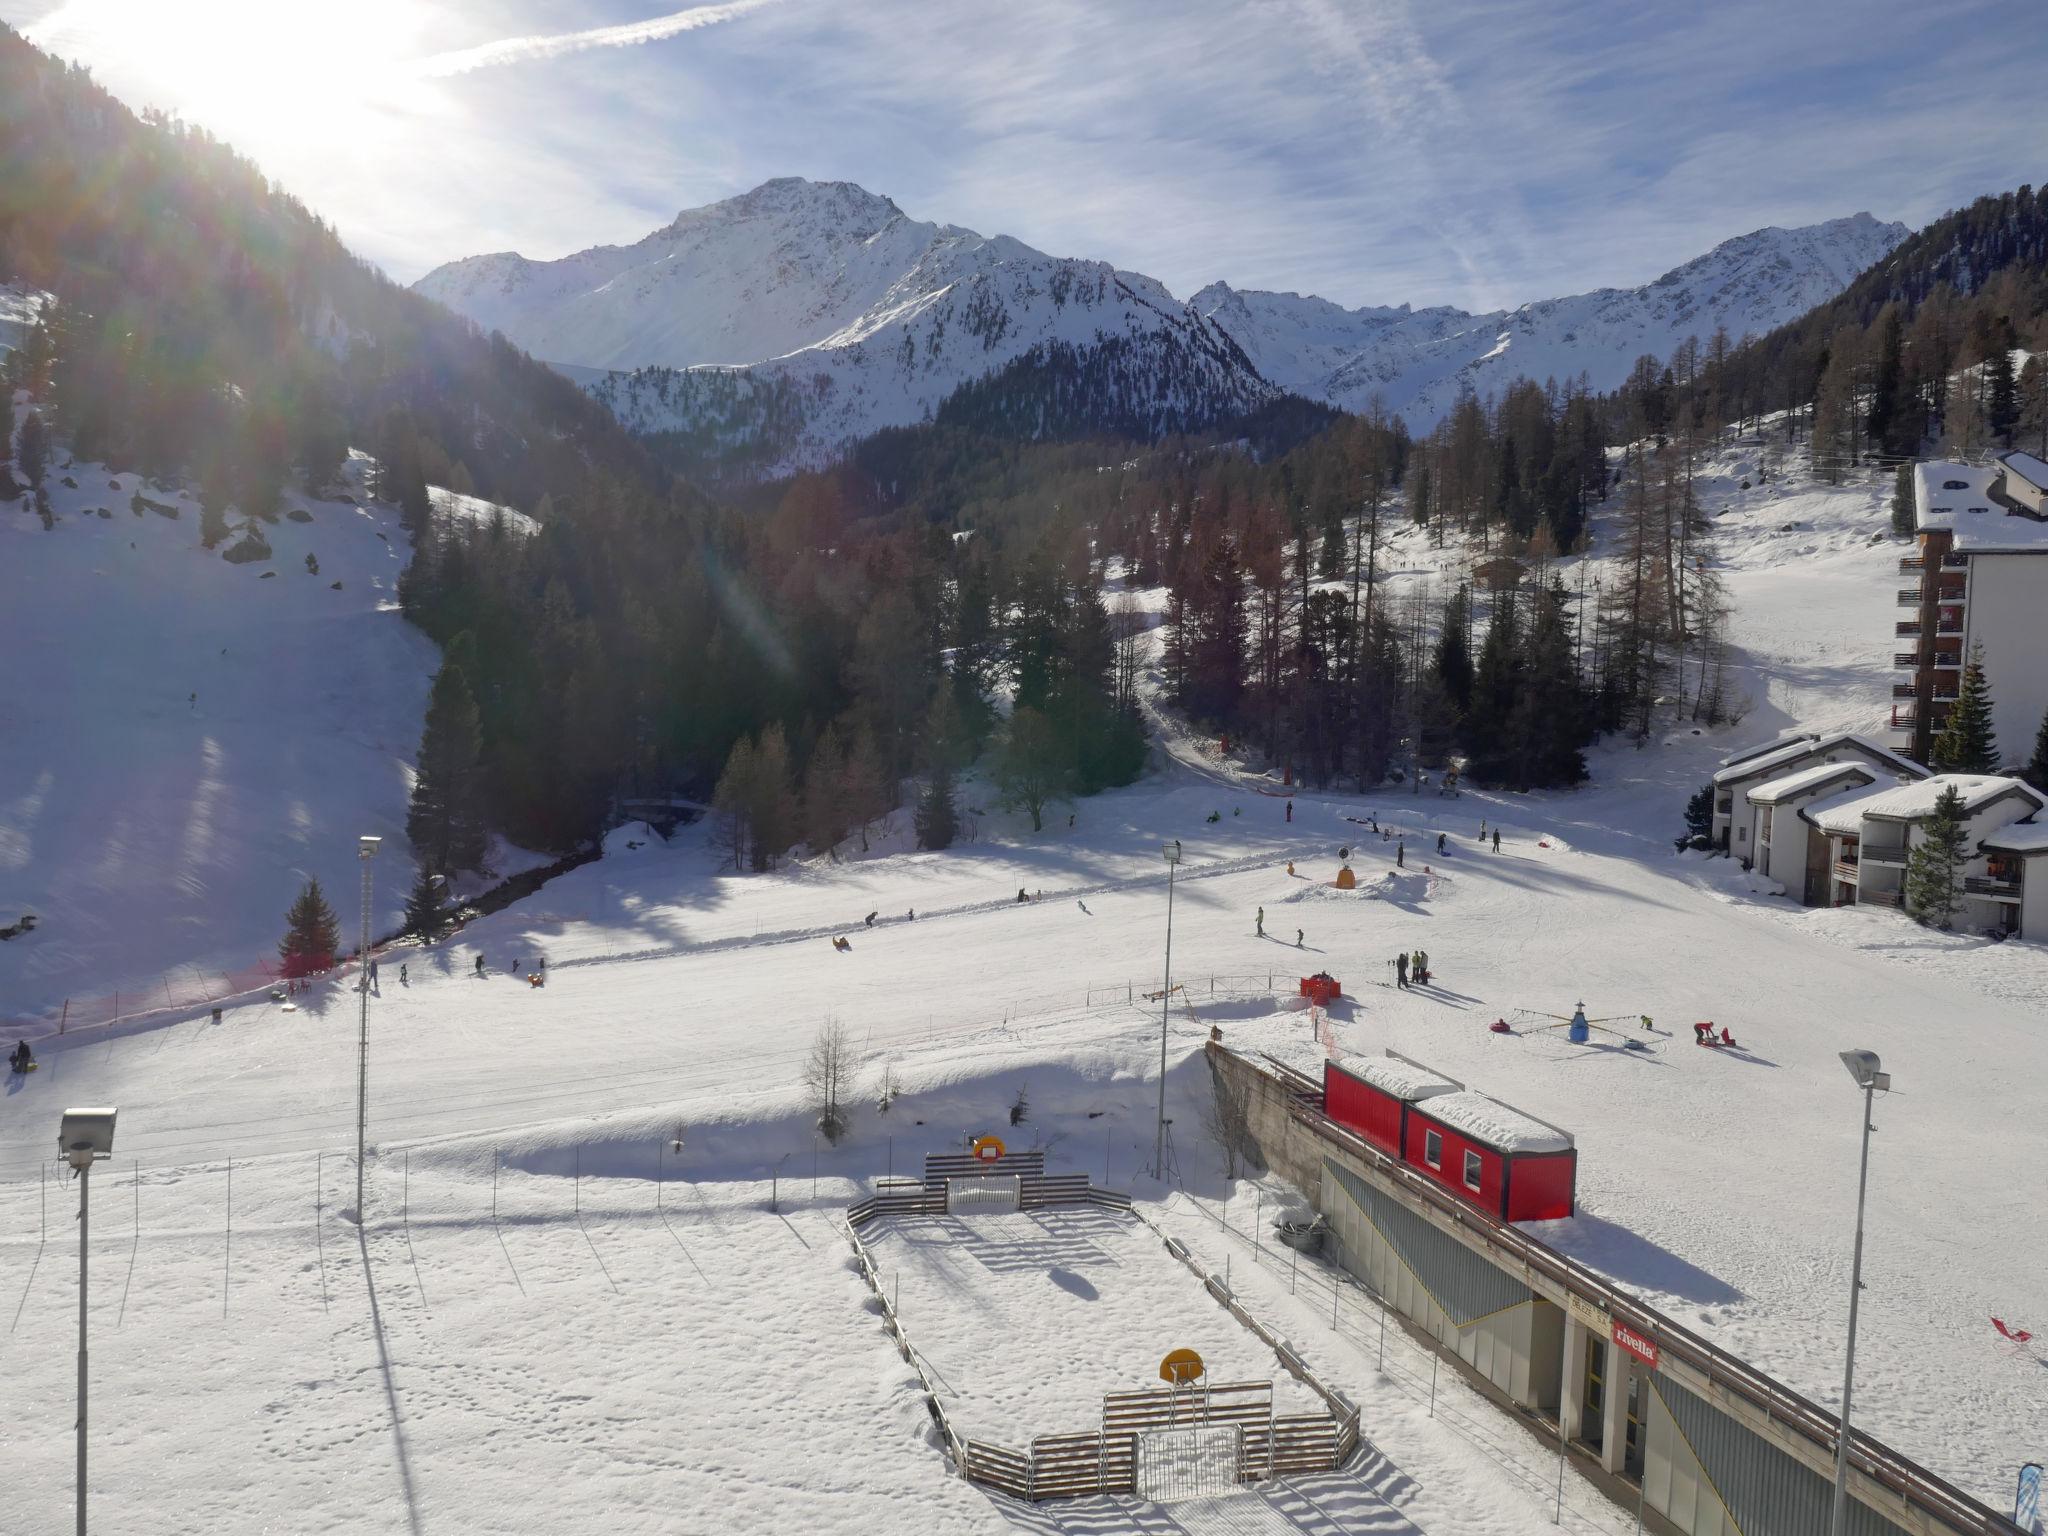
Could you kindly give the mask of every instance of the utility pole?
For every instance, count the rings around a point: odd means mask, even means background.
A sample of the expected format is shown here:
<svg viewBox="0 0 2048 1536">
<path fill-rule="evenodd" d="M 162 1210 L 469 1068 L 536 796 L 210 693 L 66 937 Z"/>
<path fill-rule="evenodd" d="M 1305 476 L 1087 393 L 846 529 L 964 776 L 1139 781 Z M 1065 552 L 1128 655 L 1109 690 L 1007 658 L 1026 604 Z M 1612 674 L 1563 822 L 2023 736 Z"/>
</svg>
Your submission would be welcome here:
<svg viewBox="0 0 2048 1536">
<path fill-rule="evenodd" d="M 364 1196 L 364 1170 L 367 1116 L 367 1065 L 370 941 L 373 878 L 372 863 L 381 843 L 381 837 L 365 835 L 358 838 L 359 859 L 361 866 L 361 899 L 359 960 L 359 1034 L 358 1133 L 356 1167 L 356 1208 L 358 1227 L 362 1228 L 365 1219 Z"/>
<path fill-rule="evenodd" d="M 59 1148 L 79 1182 L 79 1331 L 77 1357 L 77 1382 L 75 1519 L 76 1536 L 87 1536 L 88 1317 L 89 1176 L 94 1162 L 110 1158 L 117 1114 L 116 1108 L 67 1108 L 60 1121 Z"/>
<path fill-rule="evenodd" d="M 1155 1159 L 1153 1173 L 1154 1180 L 1163 1180 L 1163 1152 L 1165 1127 L 1168 1026 L 1171 992 L 1171 932 L 1174 874 L 1181 855 L 1179 841 L 1175 841 L 1161 846 L 1168 869 L 1168 897 L 1165 964 L 1161 995 L 1162 1009 L 1159 1096 L 1155 1141 Z"/>
</svg>

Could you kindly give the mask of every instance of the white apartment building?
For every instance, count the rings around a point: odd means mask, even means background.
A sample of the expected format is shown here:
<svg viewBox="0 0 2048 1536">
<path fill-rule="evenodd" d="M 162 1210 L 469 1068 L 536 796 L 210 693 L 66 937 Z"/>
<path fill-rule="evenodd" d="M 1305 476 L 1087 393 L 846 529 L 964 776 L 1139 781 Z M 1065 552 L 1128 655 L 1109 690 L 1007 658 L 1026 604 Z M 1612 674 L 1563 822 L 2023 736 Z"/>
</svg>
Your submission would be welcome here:
<svg viewBox="0 0 2048 1536">
<path fill-rule="evenodd" d="M 1896 592 L 1897 606 L 1912 613 L 1895 621 L 1895 666 L 1909 677 L 1894 683 L 1891 727 L 1906 754 L 1924 762 L 1958 691 L 1962 667 L 1973 645 L 1981 645 L 1998 749 L 2008 765 L 2027 761 L 2048 704 L 2048 667 L 2041 664 L 2048 642 L 2048 463 L 2024 452 L 2009 452 L 1987 466 L 1934 461 L 1915 466 L 1914 483 L 1918 552 L 1900 560 L 1900 572 L 1915 581 Z"/>
<path fill-rule="evenodd" d="M 1823 765 L 1856 764 L 1872 771 L 1871 782 L 1924 777 L 1928 771 L 1917 762 L 1865 736 L 1846 732 L 1802 733 L 1785 736 L 1747 748 L 1724 758 L 1713 777 L 1714 809 L 1711 836 L 1717 846 L 1752 865 L 1756 863 L 1757 818 L 1751 800 L 1756 791 L 1766 785 Z M 1788 890 L 1797 883 L 1787 878 Z"/>
</svg>

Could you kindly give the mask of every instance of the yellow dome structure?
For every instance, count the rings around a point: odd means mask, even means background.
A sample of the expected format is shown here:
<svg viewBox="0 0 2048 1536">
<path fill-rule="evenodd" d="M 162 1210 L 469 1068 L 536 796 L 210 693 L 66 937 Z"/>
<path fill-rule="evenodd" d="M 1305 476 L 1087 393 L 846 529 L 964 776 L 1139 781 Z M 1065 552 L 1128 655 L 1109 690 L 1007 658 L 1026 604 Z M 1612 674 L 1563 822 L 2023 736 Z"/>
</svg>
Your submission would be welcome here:
<svg viewBox="0 0 2048 1536">
<path fill-rule="evenodd" d="M 1356 874 L 1347 863 L 1340 870 L 1335 883 L 1337 889 L 1349 891 L 1355 889 L 1357 884 Z"/>
</svg>

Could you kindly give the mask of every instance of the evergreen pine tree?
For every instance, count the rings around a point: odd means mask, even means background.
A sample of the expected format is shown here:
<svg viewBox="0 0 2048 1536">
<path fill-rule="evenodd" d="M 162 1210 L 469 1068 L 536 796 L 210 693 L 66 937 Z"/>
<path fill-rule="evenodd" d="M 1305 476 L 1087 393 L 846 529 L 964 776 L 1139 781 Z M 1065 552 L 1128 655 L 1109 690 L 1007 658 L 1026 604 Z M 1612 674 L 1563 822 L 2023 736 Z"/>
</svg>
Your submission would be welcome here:
<svg viewBox="0 0 2048 1536">
<path fill-rule="evenodd" d="M 1993 730 L 1989 692 L 1982 664 L 1982 644 L 1973 645 L 1963 671 L 1959 693 L 1930 751 L 1929 764 L 1939 773 L 1996 774 L 1999 769 L 1999 758 Z"/>
<path fill-rule="evenodd" d="M 2048 714 L 2045 714 L 2037 735 L 2032 756 L 2023 773 L 2024 780 L 2034 788 L 2048 792 Z"/>
<path fill-rule="evenodd" d="M 444 660 L 430 695 L 419 752 L 418 768 L 407 818 L 406 834 L 423 867 L 443 871 L 482 870 L 488 847 L 488 834 L 482 817 L 481 736 L 477 706 L 461 666 Z"/>
<path fill-rule="evenodd" d="M 950 846 L 958 834 L 958 815 L 955 800 L 955 776 L 952 769 L 941 766 L 929 771 L 919 795 L 914 818 L 919 847 L 932 850 L 942 850 Z"/>
<path fill-rule="evenodd" d="M 1437 643 L 1433 662 L 1434 672 L 1445 693 L 1457 710 L 1462 711 L 1470 705 L 1473 677 L 1473 670 L 1470 649 L 1470 589 L 1461 586 L 1452 595 L 1446 606 L 1441 633 Z"/>
<path fill-rule="evenodd" d="M 1701 849 L 1710 847 L 1715 794 L 1714 785 L 1710 781 L 1688 799 L 1684 813 L 1685 834 L 1676 844 L 1681 851 L 1688 848 Z"/>
<path fill-rule="evenodd" d="M 405 906 L 405 931 L 418 937 L 426 944 L 436 943 L 445 927 L 445 917 L 442 907 L 442 883 L 423 863 L 418 869 Z"/>
<path fill-rule="evenodd" d="M 1917 528 L 1913 479 L 1913 467 L 1911 463 L 1901 463 L 1895 473 L 1894 488 L 1890 506 L 1890 523 L 1892 532 L 1899 537 L 1912 538 Z"/>
<path fill-rule="evenodd" d="M 287 933 L 279 947 L 283 976 L 295 979 L 329 969 L 339 947 L 339 930 L 336 916 L 324 897 L 317 879 L 310 879 L 287 912 Z"/>
<path fill-rule="evenodd" d="M 2003 445 L 2010 447 L 2014 428 L 2021 414 L 2008 336 L 2001 335 L 1984 365 L 1985 373 L 1986 424 L 1990 432 Z"/>
<path fill-rule="evenodd" d="M 1909 853 L 1905 882 L 1905 895 L 1908 908 L 1917 919 L 1948 931 L 1961 898 L 1963 869 L 1967 856 L 1966 812 L 1959 790 L 1951 783 L 1940 792 L 1932 812 L 1920 827 L 1921 839 Z"/>
<path fill-rule="evenodd" d="M 751 826 L 751 867 L 758 872 L 771 868 L 775 858 L 794 843 L 798 836 L 797 801 L 792 787 L 791 764 L 785 735 L 780 723 L 772 723 L 762 731 L 755 744 L 753 771 L 748 799 L 748 813 Z"/>
<path fill-rule="evenodd" d="M 825 852 L 836 862 L 838 844 L 847 837 L 849 820 L 846 793 L 846 754 L 835 726 L 828 724 L 815 745 L 805 771 L 802 811 L 805 841 L 814 853 Z"/>
<path fill-rule="evenodd" d="M 1030 813 L 1034 832 L 1042 831 L 1044 807 L 1070 791 L 1071 759 L 1050 721 L 1041 712 L 1026 707 L 1014 711 L 995 754 L 991 772 L 1005 806 Z"/>
</svg>

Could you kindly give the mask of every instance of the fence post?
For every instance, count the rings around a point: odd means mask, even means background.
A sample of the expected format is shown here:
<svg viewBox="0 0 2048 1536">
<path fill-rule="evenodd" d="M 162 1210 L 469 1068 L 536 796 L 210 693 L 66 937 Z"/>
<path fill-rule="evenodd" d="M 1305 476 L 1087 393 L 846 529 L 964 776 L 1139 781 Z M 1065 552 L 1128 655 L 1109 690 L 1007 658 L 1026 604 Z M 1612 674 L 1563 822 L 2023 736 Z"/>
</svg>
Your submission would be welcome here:
<svg viewBox="0 0 2048 1536">
<path fill-rule="evenodd" d="M 227 1318 L 231 1277 L 232 1217 L 232 1158 L 227 1160 L 226 1175 L 227 1180 L 226 1201 L 227 1208 L 226 1223 L 226 1239 L 224 1245 L 223 1319 Z"/>
<path fill-rule="evenodd" d="M 657 1174 L 655 1182 L 657 1214 L 662 1211 L 662 1203 L 663 1197 L 662 1188 L 665 1152 L 665 1140 L 657 1140 Z"/>
<path fill-rule="evenodd" d="M 1438 1369 L 1441 1357 L 1440 1350 L 1432 1350 L 1432 1370 L 1431 1393 L 1428 1413 L 1428 1417 L 1433 1418 Z"/>
<path fill-rule="evenodd" d="M 499 1170 L 502 1164 L 502 1151 L 494 1148 L 494 1160 L 491 1197 L 492 1201 L 492 1217 L 495 1225 L 498 1218 L 498 1202 L 497 1191 Z"/>
<path fill-rule="evenodd" d="M 402 1151 L 402 1224 L 409 1230 L 409 1148 Z"/>
<path fill-rule="evenodd" d="M 47 1181 L 48 1163 L 39 1164 L 40 1180 L 39 1184 L 40 1200 L 39 1243 L 46 1244 L 47 1240 Z"/>
<path fill-rule="evenodd" d="M 580 1157 L 581 1149 L 580 1144 L 576 1145 L 575 1154 L 573 1188 L 574 1210 L 576 1215 L 580 1218 Z"/>
<path fill-rule="evenodd" d="M 60 1036 L 64 1033 L 68 1023 L 68 1012 L 69 1000 L 68 997 L 64 1000 L 63 1008 L 60 1018 Z"/>
</svg>

